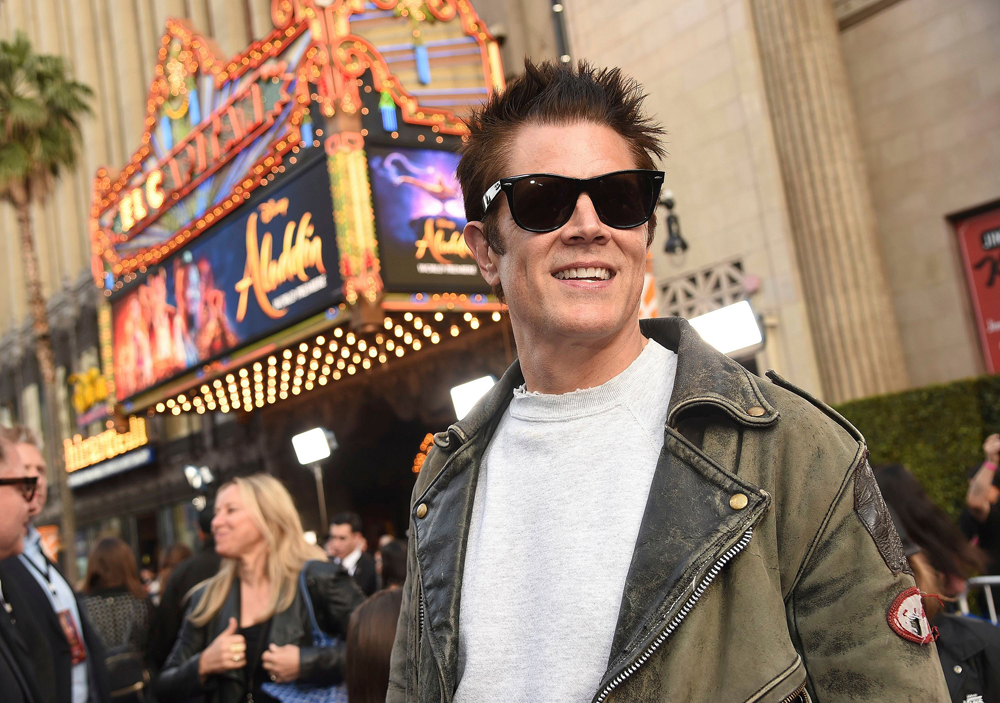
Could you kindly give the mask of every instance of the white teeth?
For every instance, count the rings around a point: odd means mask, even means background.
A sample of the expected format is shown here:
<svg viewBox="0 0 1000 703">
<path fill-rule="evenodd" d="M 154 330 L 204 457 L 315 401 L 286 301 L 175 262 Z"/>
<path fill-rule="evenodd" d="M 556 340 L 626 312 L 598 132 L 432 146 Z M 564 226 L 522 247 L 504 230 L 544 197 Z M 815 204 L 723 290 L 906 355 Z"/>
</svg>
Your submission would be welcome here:
<svg viewBox="0 0 1000 703">
<path fill-rule="evenodd" d="M 555 274 L 556 278 L 561 280 L 582 279 L 589 279 L 606 280 L 610 279 L 611 274 L 608 269 L 597 267 L 588 267 L 586 268 L 577 268 L 560 271 Z"/>
</svg>

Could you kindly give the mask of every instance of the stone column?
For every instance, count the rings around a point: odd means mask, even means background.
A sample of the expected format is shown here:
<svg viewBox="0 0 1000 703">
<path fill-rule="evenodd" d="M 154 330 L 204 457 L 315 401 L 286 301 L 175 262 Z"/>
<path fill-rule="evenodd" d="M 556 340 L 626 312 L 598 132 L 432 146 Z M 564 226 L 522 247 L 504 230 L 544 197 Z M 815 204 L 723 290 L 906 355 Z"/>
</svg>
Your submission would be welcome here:
<svg viewBox="0 0 1000 703">
<path fill-rule="evenodd" d="M 824 398 L 832 403 L 905 389 L 908 381 L 898 327 L 877 239 L 877 224 L 831 0 L 751 0 L 766 92 L 770 109 L 804 291 L 820 369 Z"/>
</svg>

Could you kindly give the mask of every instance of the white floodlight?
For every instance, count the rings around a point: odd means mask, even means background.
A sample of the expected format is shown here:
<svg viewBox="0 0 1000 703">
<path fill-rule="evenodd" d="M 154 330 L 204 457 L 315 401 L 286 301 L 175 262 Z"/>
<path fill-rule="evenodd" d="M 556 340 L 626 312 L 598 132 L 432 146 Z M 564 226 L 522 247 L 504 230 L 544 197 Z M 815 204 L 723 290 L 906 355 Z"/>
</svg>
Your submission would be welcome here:
<svg viewBox="0 0 1000 703">
<path fill-rule="evenodd" d="M 333 451 L 338 445 L 335 437 L 332 432 L 323 428 L 315 428 L 293 436 L 292 441 L 298 461 L 303 465 L 309 465 L 330 457 Z"/>
<path fill-rule="evenodd" d="M 730 354 L 759 345 L 763 342 L 763 334 L 757 317 L 748 301 L 745 300 L 693 318 L 688 321 L 705 341 L 724 354 Z"/>
<path fill-rule="evenodd" d="M 457 418 L 460 420 L 466 416 L 480 399 L 496 384 L 496 378 L 490 375 L 453 387 L 450 391 Z"/>
<path fill-rule="evenodd" d="M 317 533 L 314 531 L 305 531 L 303 534 L 304 539 L 308 544 L 315 545 L 317 544 Z"/>
<path fill-rule="evenodd" d="M 200 490 L 204 482 L 201 473 L 198 468 L 192 465 L 186 465 L 183 470 L 187 481 L 193 490 Z"/>
</svg>

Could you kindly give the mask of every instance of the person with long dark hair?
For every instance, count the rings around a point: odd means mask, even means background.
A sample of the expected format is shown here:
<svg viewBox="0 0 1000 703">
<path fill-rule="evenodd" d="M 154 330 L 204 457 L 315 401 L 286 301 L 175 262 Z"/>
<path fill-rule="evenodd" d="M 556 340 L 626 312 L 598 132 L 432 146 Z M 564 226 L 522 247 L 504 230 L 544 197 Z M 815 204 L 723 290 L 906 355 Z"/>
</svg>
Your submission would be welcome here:
<svg viewBox="0 0 1000 703">
<path fill-rule="evenodd" d="M 344 642 L 325 644 L 314 641 L 314 626 L 331 638 L 346 636 L 349 615 L 364 597 L 344 568 L 327 562 L 325 552 L 306 541 L 291 495 L 277 479 L 266 474 L 237 478 L 221 487 L 216 497 L 212 531 L 222 564 L 217 574 L 200 585 L 195 592 L 177 640 L 156 683 L 156 693 L 161 700 L 177 701 L 203 695 L 206 703 L 234 703 L 251 699 L 257 703 L 273 703 L 271 683 L 288 684 L 299 682 L 328 687 L 342 683 Z"/>
<path fill-rule="evenodd" d="M 953 521 L 927 495 L 914 475 L 899 463 L 875 467 L 875 476 L 907 552 L 907 558 L 922 596 L 922 605 L 937 634 L 937 649 L 952 700 L 956 703 L 979 701 L 986 703 L 1000 703 L 1000 629 L 982 621 L 946 613 L 942 601 L 952 601 L 965 590 L 967 579 L 983 570 L 987 555 L 967 540 Z"/>
<path fill-rule="evenodd" d="M 407 540 L 394 538 L 379 547 L 377 566 L 377 571 L 382 588 L 395 588 L 402 587 L 405 583 L 407 567 Z"/>
<path fill-rule="evenodd" d="M 384 703 L 387 693 L 390 667 L 390 660 L 402 599 L 402 588 L 392 587 L 373 594 L 352 614 L 348 630 L 345 673 L 349 703 Z"/>
</svg>

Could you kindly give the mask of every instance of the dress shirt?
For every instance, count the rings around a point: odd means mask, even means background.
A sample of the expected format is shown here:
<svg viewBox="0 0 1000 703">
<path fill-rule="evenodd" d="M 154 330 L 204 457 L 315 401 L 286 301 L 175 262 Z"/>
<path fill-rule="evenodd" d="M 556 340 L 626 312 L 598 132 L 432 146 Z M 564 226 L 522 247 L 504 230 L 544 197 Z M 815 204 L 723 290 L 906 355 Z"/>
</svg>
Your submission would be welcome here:
<svg viewBox="0 0 1000 703">
<path fill-rule="evenodd" d="M 352 577 L 353 577 L 359 560 L 362 554 L 362 550 L 359 546 L 347 556 L 341 560 L 341 563 Z"/>
</svg>

